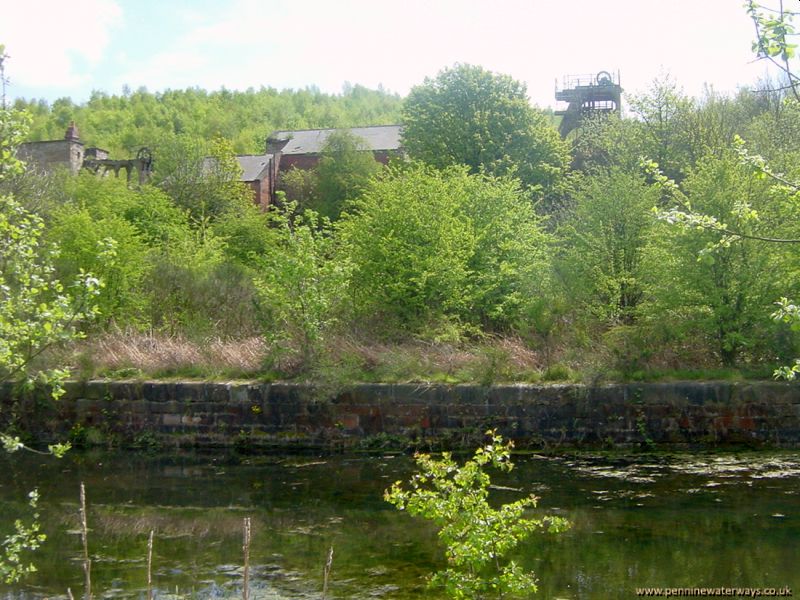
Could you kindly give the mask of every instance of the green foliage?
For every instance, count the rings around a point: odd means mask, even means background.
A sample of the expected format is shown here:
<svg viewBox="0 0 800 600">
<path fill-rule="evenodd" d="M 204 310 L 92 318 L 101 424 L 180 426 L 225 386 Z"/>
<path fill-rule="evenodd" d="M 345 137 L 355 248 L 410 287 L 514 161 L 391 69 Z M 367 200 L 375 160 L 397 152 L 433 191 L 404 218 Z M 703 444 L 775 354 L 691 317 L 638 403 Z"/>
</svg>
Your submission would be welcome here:
<svg viewBox="0 0 800 600">
<path fill-rule="evenodd" d="M 605 324 L 633 321 L 637 307 L 644 294 L 642 257 L 654 223 L 652 209 L 658 200 L 658 190 L 648 186 L 640 175 L 615 168 L 599 171 L 583 179 L 574 196 L 574 205 L 560 232 L 564 248 L 558 268 L 565 280 L 570 298 L 582 304 L 581 310 L 585 310 Z"/>
<path fill-rule="evenodd" d="M 98 298 L 102 324 L 115 323 L 120 326 L 139 325 L 144 322 L 149 302 L 145 290 L 158 256 L 178 253 L 184 259 L 194 252 L 196 234 L 190 226 L 187 212 L 177 207 L 161 190 L 147 186 L 136 189 L 129 189 L 124 181 L 116 178 L 99 178 L 89 173 L 83 173 L 77 177 L 67 179 L 63 185 L 63 202 L 51 211 L 46 235 L 51 242 L 59 245 L 61 250 L 55 264 L 60 277 L 67 278 L 82 270 L 95 272 L 105 284 Z"/>
<path fill-rule="evenodd" d="M 46 247 L 42 242 L 44 223 L 39 217 L 27 211 L 10 195 L 1 195 L 0 200 L 0 324 L 0 381 L 18 378 L 48 380 L 56 385 L 66 375 L 59 369 L 41 372 L 28 370 L 32 360 L 52 345 L 79 337 L 79 326 L 96 315 L 94 299 L 100 288 L 99 280 L 83 271 L 76 272 L 74 281 L 67 289 L 56 279 L 53 264 L 55 251 Z M 8 174 L 17 171 L 19 166 L 12 154 L 7 154 L 1 162 L 0 172 Z M 1 110 L 0 122 L 13 122 L 17 116 L 9 111 Z M 15 129 L 9 125 L 0 127 L 4 131 Z"/>
<path fill-rule="evenodd" d="M 145 144 L 154 150 L 155 185 L 131 189 L 115 178 L 61 175 L 45 178 L 9 159 L 24 132 L 20 117 L 0 119 L 0 193 L 14 196 L 13 222 L 29 220 L 24 238 L 36 263 L 55 270 L 38 273 L 42 281 L 73 281 L 90 271 L 105 284 L 95 290 L 103 328 L 151 329 L 191 338 L 252 336 L 264 330 L 279 360 L 301 358 L 315 378 L 338 368 L 335 344 L 346 337 L 369 344 L 371 336 L 453 343 L 511 332 L 523 338 L 537 373 L 551 365 L 547 378 L 564 376 L 562 364 L 578 370 L 597 359 L 625 375 L 720 361 L 758 368 L 788 361 L 799 344 L 788 299 L 771 320 L 766 317 L 777 298 L 797 293 L 797 208 L 800 197 L 800 103 L 783 100 L 783 91 L 688 98 L 667 78 L 657 79 L 645 95 L 630 99 L 635 118 L 603 117 L 584 122 L 573 142 L 573 172 L 567 173 L 567 148 L 542 113 L 530 107 L 523 84 L 473 65 L 455 65 L 413 89 L 406 104 L 404 142 L 409 153 L 429 164 L 399 162 L 385 172 L 350 134 L 332 134 L 317 168 L 283 173 L 281 184 L 287 199 L 301 209 L 260 212 L 242 182 L 234 152 L 261 152 L 270 130 L 398 122 L 400 98 L 355 86 L 334 97 L 310 90 L 124 92 L 120 97 L 97 93 L 87 102 L 30 103 L 34 139 L 59 139 L 70 120 L 78 121 L 85 144 L 106 147 L 122 158 Z M 771 14 L 750 2 L 762 55 L 780 62 L 792 51 L 788 12 Z M 489 353 L 468 370 L 435 364 L 422 377 L 493 382 L 512 377 L 503 352 Z M 42 291 L 40 305 L 63 297 L 72 311 L 83 293 L 66 285 Z M 547 222 L 536 219 L 529 200 L 538 195 Z M 641 155 L 653 159 L 644 179 L 637 174 Z M 354 377 L 371 360 L 365 356 L 357 368 L 339 369 Z M 663 223 L 654 222 L 648 209 L 658 206 Z"/>
<path fill-rule="evenodd" d="M 800 102 L 781 99 L 776 101 L 774 107 L 761 113 L 754 117 L 740 136 L 747 141 L 748 149 L 756 153 L 776 172 L 785 174 L 796 180 L 800 174 Z"/>
<path fill-rule="evenodd" d="M 319 204 L 318 196 L 318 177 L 315 169 L 302 169 L 294 166 L 282 174 L 279 181 L 280 190 L 284 195 L 284 199 L 289 202 L 295 202 L 299 206 L 314 206 Z"/>
<path fill-rule="evenodd" d="M 542 113 L 530 106 L 524 85 L 508 76 L 493 73 L 477 66 L 458 64 L 451 68 L 442 70 L 434 79 L 426 78 L 423 84 L 412 88 L 403 108 L 403 143 L 410 156 L 439 168 L 466 164 L 474 174 L 483 171 L 495 175 L 515 174 L 529 189 L 548 188 L 558 180 L 568 162 L 567 147 Z"/>
<path fill-rule="evenodd" d="M 778 66 L 788 79 L 790 88 L 796 100 L 800 101 L 800 78 L 793 71 L 790 65 L 790 60 L 796 56 L 797 45 L 791 42 L 797 34 L 791 20 L 796 13 L 790 10 L 785 10 L 782 2 L 778 10 L 772 9 L 765 9 L 753 0 L 748 0 L 746 4 L 747 13 L 752 19 L 756 29 L 757 38 L 752 47 L 753 51 L 761 58 L 766 59 Z"/>
<path fill-rule="evenodd" d="M 269 214 L 274 236 L 270 252 L 253 259 L 257 271 L 254 280 L 259 295 L 264 332 L 277 353 L 298 349 L 304 364 L 308 365 L 321 351 L 327 335 L 337 322 L 348 276 L 348 261 L 344 260 L 333 260 L 334 242 L 329 222 L 310 210 L 297 214 L 293 202 L 283 208 L 273 210 Z"/>
<path fill-rule="evenodd" d="M 67 289 L 55 278 L 55 270 L 52 264 L 54 255 L 41 245 L 43 226 L 41 219 L 26 211 L 10 196 L 1 196 L 0 201 L 0 263 L 3 267 L 0 277 L 0 381 L 16 378 L 60 378 L 64 374 L 58 370 L 42 373 L 29 372 L 28 367 L 34 358 L 53 345 L 79 336 L 79 325 L 95 316 L 94 298 L 100 289 L 100 281 L 83 271 L 79 271 L 73 284 Z"/>
<path fill-rule="evenodd" d="M 648 266 L 661 275 L 652 285 L 653 307 L 658 313 L 673 311 L 681 315 L 697 337 L 705 336 L 724 366 L 733 366 L 747 349 L 751 354 L 760 344 L 770 346 L 767 310 L 788 280 L 787 263 L 781 256 L 783 249 L 768 245 L 747 243 L 746 237 L 754 234 L 761 218 L 769 220 L 768 184 L 743 165 L 734 153 L 728 152 L 721 156 L 709 156 L 690 174 L 681 190 L 670 188 L 670 193 L 678 195 L 688 212 L 674 211 L 664 213 L 664 218 L 686 226 L 664 230 Z"/>
<path fill-rule="evenodd" d="M 469 312 L 467 281 L 469 275 L 467 263 L 474 250 L 476 241 L 470 225 L 458 211 L 468 201 L 466 185 L 468 177 L 464 171 L 439 172 L 418 167 L 405 172 L 395 171 L 374 185 L 355 203 L 353 213 L 345 219 L 341 232 L 354 269 L 351 285 L 357 313 L 392 320 L 394 326 L 416 329 Z"/>
<path fill-rule="evenodd" d="M 46 535 L 41 532 L 37 509 L 38 505 L 38 491 L 34 490 L 29 493 L 29 505 L 33 512 L 29 517 L 29 523 L 25 524 L 20 518 L 14 521 L 14 533 L 6 536 L 2 543 L 2 552 L 0 552 L 0 580 L 7 584 L 15 583 L 25 576 L 36 571 L 35 565 L 24 558 L 26 552 L 32 552 L 38 549 L 46 539 Z"/>
<path fill-rule="evenodd" d="M 642 155 L 645 150 L 645 132 L 640 122 L 629 119 L 621 119 L 614 114 L 583 118 L 579 134 L 573 141 L 572 153 L 573 159 L 572 164 L 575 169 L 591 173 L 595 170 L 616 167 L 626 171 L 632 171 L 638 168 Z"/>
<path fill-rule="evenodd" d="M 285 194 L 285 199 L 290 202 L 296 202 L 300 209 L 310 208 L 321 216 L 334 220 L 338 218 L 347 201 L 357 198 L 366 188 L 370 180 L 381 172 L 382 164 L 376 161 L 370 149 L 362 139 L 346 130 L 332 132 L 324 142 L 320 162 L 312 169 L 303 169 L 295 167 L 282 174 L 279 183 L 280 188 Z"/>
<path fill-rule="evenodd" d="M 783 297 L 775 304 L 779 307 L 772 315 L 773 319 L 779 322 L 790 324 L 793 331 L 800 331 L 800 307 L 790 302 L 787 298 Z M 791 381 L 795 380 L 800 371 L 800 359 L 795 359 L 794 364 L 788 366 L 784 365 L 775 370 L 774 377 Z"/>
<path fill-rule="evenodd" d="M 684 95 L 675 82 L 667 76 L 654 79 L 647 93 L 629 98 L 631 109 L 638 118 L 641 130 L 641 147 L 639 155 L 656 160 L 670 178 L 680 181 L 692 164 L 690 152 L 688 117 L 695 108 L 693 101 Z"/>
<path fill-rule="evenodd" d="M 542 375 L 542 381 L 571 381 L 575 379 L 576 375 L 569 366 L 561 363 L 556 363 L 556 364 L 549 366 Z"/>
<path fill-rule="evenodd" d="M 448 324 L 475 325 L 483 323 L 500 327 L 511 324 L 536 288 L 537 273 L 541 273 L 547 254 L 547 238 L 540 230 L 539 222 L 524 194 L 513 180 L 470 174 L 463 167 L 437 171 L 417 164 L 393 170 L 370 186 L 343 221 L 340 230 L 344 250 L 353 266 L 351 292 L 357 313 L 405 331 L 418 332 L 430 327 L 440 329 Z"/>
<path fill-rule="evenodd" d="M 370 148 L 359 138 L 348 131 L 344 130 L 331 133 L 324 143 L 322 150 L 322 157 L 316 169 L 317 179 L 316 190 L 318 197 L 318 206 L 312 205 L 322 216 L 334 219 L 338 217 L 346 201 L 357 198 L 364 190 L 371 179 L 379 173 L 382 167 L 374 158 Z"/>
<path fill-rule="evenodd" d="M 231 140 L 236 153 L 263 153 L 266 136 L 274 130 L 331 127 L 347 127 L 398 123 L 402 99 L 397 95 L 356 85 L 346 87 L 340 95 L 325 94 L 313 88 L 281 91 L 270 88 L 242 91 L 219 90 L 211 92 L 196 88 L 151 93 L 142 88 L 116 95 L 95 91 L 87 102 L 78 104 L 65 97 L 50 104 L 42 101 L 16 100 L 16 108 L 25 109 L 32 114 L 31 140 L 62 139 L 66 128 L 72 120 L 79 125 L 82 140 L 88 145 L 109 149 L 114 157 L 132 155 L 141 146 L 152 147 L 156 160 L 154 168 L 158 171 L 167 166 L 163 163 L 165 151 L 175 139 L 181 139 L 186 146 L 204 145 L 217 135 Z"/>
<path fill-rule="evenodd" d="M 139 292 L 143 280 L 149 270 L 147 260 L 147 248 L 138 235 L 133 225 L 118 216 L 94 220 L 87 210 L 65 208 L 56 213 L 48 230 L 48 237 L 57 242 L 61 250 L 55 262 L 57 273 L 62 278 L 70 278 L 83 271 L 90 271 L 98 275 L 104 283 L 97 298 L 97 306 L 100 318 L 99 322 L 105 324 L 115 321 L 121 324 L 135 323 L 139 321 L 144 307 L 144 299 Z"/>
<path fill-rule="evenodd" d="M 98 178 L 88 173 L 64 181 L 61 205 L 52 209 L 46 231 L 48 239 L 60 245 L 61 251 L 55 262 L 58 274 L 65 279 L 81 269 L 97 273 L 105 283 L 97 300 L 102 316 L 100 323 L 106 327 L 150 327 L 174 333 L 190 331 L 193 336 L 251 334 L 256 327 L 253 307 L 255 294 L 247 267 L 252 255 L 267 252 L 271 239 L 267 218 L 253 204 L 237 204 L 236 196 L 221 215 L 192 222 L 189 212 L 178 206 L 162 190 L 149 186 L 132 189 L 116 178 Z"/>
<path fill-rule="evenodd" d="M 225 337 L 251 333 L 254 325 L 252 310 L 253 287 L 250 283 L 250 273 L 233 256 L 225 257 L 226 241 L 211 228 L 201 226 L 191 231 L 191 237 L 184 239 L 180 245 L 171 245 L 153 257 L 152 268 L 144 282 L 142 292 L 147 298 L 147 322 L 149 326 L 173 335 L 186 334 L 194 338 L 212 335 Z"/>
<path fill-rule="evenodd" d="M 419 471 L 409 482 L 410 489 L 406 491 L 398 480 L 385 493 L 385 499 L 399 509 L 432 521 L 439 529 L 438 536 L 445 548 L 448 568 L 433 575 L 431 585 L 443 587 L 450 598 L 459 599 L 525 597 L 537 590 L 535 577 L 507 557 L 518 545 L 535 531 L 547 526 L 551 532 L 562 532 L 569 525 L 563 518 L 553 517 L 537 519 L 524 518 L 525 510 L 536 507 L 537 499 L 534 495 L 494 508 L 489 503 L 490 478 L 484 469 L 490 467 L 507 472 L 513 468 L 510 458 L 511 442 L 505 443 L 495 431 L 488 431 L 492 442 L 476 451 L 473 458 L 460 466 L 445 452 L 439 460 L 427 454 L 417 454 L 415 458 Z"/>
<path fill-rule="evenodd" d="M 214 235 L 218 237 L 223 245 L 222 252 L 227 259 L 244 267 L 252 266 L 257 257 L 262 256 L 270 252 L 275 241 L 275 233 L 271 230 L 272 220 L 270 214 L 263 211 L 254 204 L 244 209 L 239 213 L 229 213 L 224 215 L 213 224 L 212 230 Z"/>
<path fill-rule="evenodd" d="M 227 214 L 238 215 L 253 204 L 253 192 L 245 183 L 240 181 L 242 172 L 231 143 L 224 138 L 215 137 L 207 144 L 195 144 L 188 148 L 182 143 L 172 149 L 179 154 L 177 159 L 173 157 L 170 161 L 173 165 L 170 173 L 161 175 L 160 184 L 178 206 L 188 211 L 194 223 L 201 225 L 212 222 Z"/>
<path fill-rule="evenodd" d="M 81 270 L 68 293 L 54 276 L 53 259 L 55 251 L 44 247 L 41 241 L 44 224 L 40 218 L 24 209 L 11 195 L 0 195 L 0 320 L 0 382 L 21 378 L 29 386 L 34 378 L 52 387 L 53 398 L 64 392 L 60 384 L 67 375 L 67 370 L 55 368 L 44 370 L 34 368 L 31 362 L 51 345 L 80 337 L 79 325 L 96 315 L 93 300 L 100 286 L 99 281 Z M 23 558 L 25 551 L 35 551 L 46 538 L 40 531 L 39 516 L 36 512 L 38 492 L 32 491 L 29 503 L 34 512 L 27 525 L 20 520 L 15 521 L 14 532 L 3 540 L 0 555 L 0 579 L 11 584 L 36 569 Z M 0 182 L 21 171 L 22 166 L 15 156 L 16 144 L 25 131 L 25 118 L 2 107 L 0 111 Z M 14 452 L 27 447 L 16 437 L 0 433 L 0 440 L 6 452 Z M 51 454 L 60 457 L 69 449 L 69 444 L 56 444 L 47 448 Z M 0 57 L 4 51 L 0 45 Z"/>
<path fill-rule="evenodd" d="M 26 136 L 30 117 L 27 113 L 7 110 L 3 106 L 0 110 L 0 182 L 4 182 L 11 177 L 22 172 L 24 168 L 24 164 L 16 158 L 16 149 Z"/>
</svg>

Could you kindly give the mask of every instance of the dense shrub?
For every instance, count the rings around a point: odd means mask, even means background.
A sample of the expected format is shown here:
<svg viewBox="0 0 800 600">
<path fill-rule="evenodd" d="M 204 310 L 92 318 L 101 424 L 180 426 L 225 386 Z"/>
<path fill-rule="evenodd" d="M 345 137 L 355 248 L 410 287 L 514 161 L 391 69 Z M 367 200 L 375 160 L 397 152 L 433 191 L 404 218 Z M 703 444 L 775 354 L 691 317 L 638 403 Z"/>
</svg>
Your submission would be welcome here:
<svg viewBox="0 0 800 600">
<path fill-rule="evenodd" d="M 370 319 L 385 329 L 419 333 L 429 327 L 435 329 L 448 325 L 506 327 L 517 317 L 521 306 L 535 294 L 537 275 L 544 270 L 548 239 L 524 194 L 514 180 L 469 174 L 465 168 L 454 167 L 441 172 L 418 164 L 404 168 L 396 168 L 370 186 L 344 219 L 340 229 L 344 256 L 353 264 L 350 290 L 356 314 Z"/>
</svg>

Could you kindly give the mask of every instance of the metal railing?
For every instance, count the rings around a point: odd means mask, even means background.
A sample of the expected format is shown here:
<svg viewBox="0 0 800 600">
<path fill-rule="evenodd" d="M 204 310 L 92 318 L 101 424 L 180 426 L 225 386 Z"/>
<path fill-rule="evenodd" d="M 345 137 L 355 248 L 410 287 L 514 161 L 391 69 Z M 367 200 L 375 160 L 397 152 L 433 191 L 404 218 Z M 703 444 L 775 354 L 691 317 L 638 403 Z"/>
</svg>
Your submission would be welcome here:
<svg viewBox="0 0 800 600">
<path fill-rule="evenodd" d="M 618 85 L 620 80 L 619 73 L 615 74 L 607 71 L 602 71 L 592 74 L 568 75 L 563 77 L 561 83 L 556 78 L 555 87 L 556 92 L 569 89 L 574 89 L 578 87 L 585 87 L 607 85 L 611 84 Z"/>
</svg>

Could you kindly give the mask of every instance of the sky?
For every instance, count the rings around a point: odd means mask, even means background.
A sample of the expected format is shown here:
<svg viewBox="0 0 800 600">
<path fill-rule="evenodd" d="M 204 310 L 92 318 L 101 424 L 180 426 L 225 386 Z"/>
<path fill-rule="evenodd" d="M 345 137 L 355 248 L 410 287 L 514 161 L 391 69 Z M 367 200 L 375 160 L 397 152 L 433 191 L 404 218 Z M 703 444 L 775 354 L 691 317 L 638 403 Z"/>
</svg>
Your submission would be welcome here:
<svg viewBox="0 0 800 600">
<path fill-rule="evenodd" d="M 526 83 L 531 101 L 541 107 L 555 106 L 554 84 L 564 76 L 602 71 L 619 72 L 625 93 L 643 93 L 655 78 L 670 75 L 687 94 L 698 97 L 707 83 L 720 92 L 731 92 L 765 75 L 766 63 L 755 62 L 751 47 L 755 31 L 741 0 L 369 0 L 15 0 L 4 0 L 0 18 L 0 42 L 6 45 L 7 97 L 52 100 L 69 95 L 76 102 L 86 101 L 94 90 L 115 94 L 145 86 L 150 92 L 199 86 L 208 90 L 271 87 L 279 89 L 315 86 L 324 92 L 341 93 L 345 82 L 407 94 L 409 89 L 457 62 L 477 64 Z M 784 0 L 789 8 L 800 9 L 800 0 Z"/>
</svg>

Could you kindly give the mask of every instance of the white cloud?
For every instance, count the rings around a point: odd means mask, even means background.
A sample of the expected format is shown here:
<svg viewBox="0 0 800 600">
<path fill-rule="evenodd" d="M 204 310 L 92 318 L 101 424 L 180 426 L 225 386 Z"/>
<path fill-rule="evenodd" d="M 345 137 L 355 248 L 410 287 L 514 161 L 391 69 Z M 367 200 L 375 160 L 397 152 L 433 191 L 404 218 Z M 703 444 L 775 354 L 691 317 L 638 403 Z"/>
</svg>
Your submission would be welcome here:
<svg viewBox="0 0 800 600">
<path fill-rule="evenodd" d="M 752 28 L 743 9 L 727 0 L 675 0 L 669 3 L 619 0 L 610 3 L 585 0 L 497 0 L 493 3 L 469 0 L 406 0 L 401 4 L 360 0 L 281 2 L 236 0 L 215 11 L 196 12 L 184 20 L 185 30 L 174 35 L 174 42 L 165 50 L 120 75 L 116 82 L 157 89 L 198 85 L 209 89 L 272 86 L 280 88 L 316 85 L 325 91 L 338 91 L 345 80 L 374 87 L 381 83 L 390 90 L 406 93 L 410 87 L 455 62 L 469 62 L 509 74 L 527 83 L 533 101 L 542 105 L 553 104 L 553 80 L 567 74 L 620 69 L 626 90 L 644 89 L 663 65 L 691 94 L 698 94 L 706 80 L 727 91 L 753 80 L 762 68 L 749 66 Z"/>
<path fill-rule="evenodd" d="M 669 3 L 637 0 L 453 0 L 403 0 L 402 4 L 371 0 L 308 0 L 301 2 L 278 0 L 182 1 L 159 6 L 163 19 L 142 19 L 132 4 L 119 0 L 128 12 L 124 34 L 112 39 L 109 34 L 122 19 L 119 5 L 102 0 L 85 0 L 68 4 L 60 0 L 35 9 L 20 7 L 21 0 L 0 21 L 0 38 L 13 56 L 11 74 L 20 84 L 71 87 L 71 94 L 84 97 L 92 87 L 117 92 L 123 84 L 157 90 L 198 86 L 211 90 L 269 86 L 280 88 L 314 85 L 327 92 L 338 92 L 345 81 L 407 93 L 409 88 L 457 61 L 478 64 L 526 82 L 532 100 L 539 105 L 553 105 L 553 80 L 569 74 L 620 70 L 626 92 L 645 89 L 663 66 L 689 94 L 699 94 L 705 81 L 724 91 L 752 82 L 764 69 L 751 63 L 752 26 L 741 6 L 730 0 L 673 0 Z M 103 51 L 108 60 L 96 63 Z"/>
<path fill-rule="evenodd" d="M 81 65 L 91 66 L 97 63 L 110 43 L 111 29 L 121 21 L 123 11 L 113 0 L 82 0 L 67 2 L 60 0 L 13 2 L 3 8 L 0 24 L 0 41 L 6 45 L 6 52 L 10 57 L 8 73 L 13 83 L 31 87 L 74 86 L 87 82 L 89 77 Z"/>
</svg>

